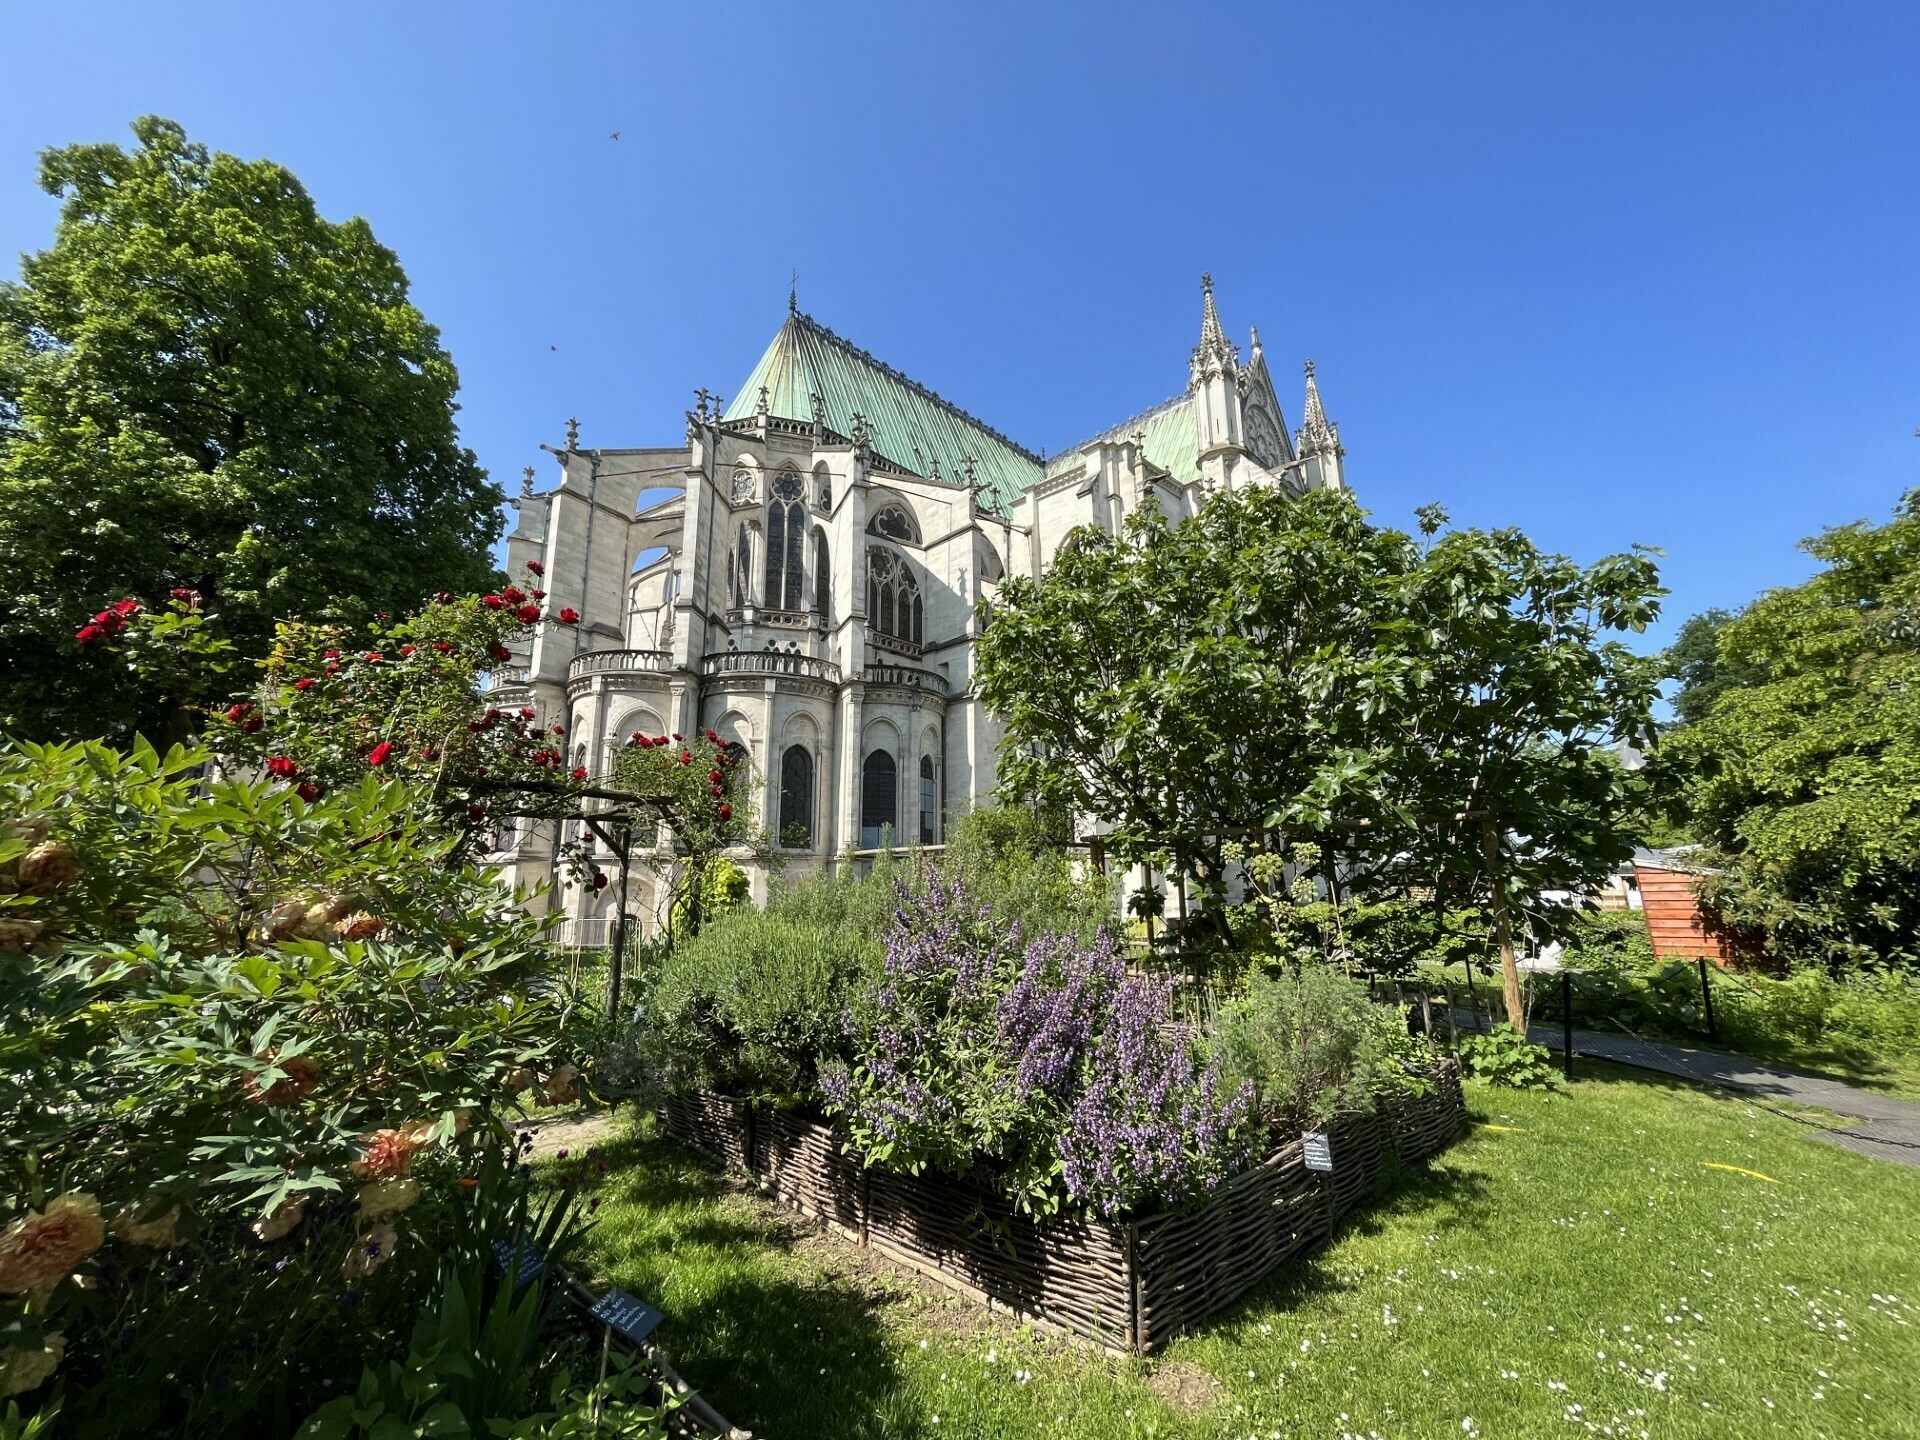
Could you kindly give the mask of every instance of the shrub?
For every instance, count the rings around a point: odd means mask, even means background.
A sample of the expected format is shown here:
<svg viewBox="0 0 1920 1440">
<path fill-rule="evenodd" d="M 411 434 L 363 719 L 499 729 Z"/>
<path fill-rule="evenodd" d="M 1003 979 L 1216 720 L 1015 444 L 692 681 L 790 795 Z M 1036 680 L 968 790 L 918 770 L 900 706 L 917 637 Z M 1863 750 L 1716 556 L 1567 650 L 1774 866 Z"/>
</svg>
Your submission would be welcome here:
<svg viewBox="0 0 1920 1440">
<path fill-rule="evenodd" d="M 673 1089 L 703 1088 L 777 1104 L 800 1104 L 814 1096 L 817 1056 L 840 1047 L 844 1034 L 843 1015 L 857 981 L 879 970 L 880 948 L 855 933 L 748 909 L 727 914 L 660 958 L 640 1023 L 649 1032 L 664 1080 Z"/>
<path fill-rule="evenodd" d="M 1461 1043 L 1461 1058 L 1469 1073 L 1488 1083 L 1514 1088 L 1546 1090 L 1557 1087 L 1560 1073 L 1549 1050 L 1528 1040 L 1510 1026 L 1502 1025 L 1487 1034 L 1467 1036 Z"/>
<path fill-rule="evenodd" d="M 0 748 L 0 1025 L 10 1057 L 0 1068 L 0 1270 L 0 1325 L 1 1364 L 64 1347 L 51 1385 L 25 1387 L 45 1404 L 65 1385 L 64 1419 L 81 1435 L 121 1425 L 143 1433 L 270 1433 L 290 1398 L 337 1366 L 382 1346 L 430 1274 L 437 1213 L 459 1199 L 460 1151 L 500 1126 L 491 1113 L 525 1083 L 572 1086 L 570 1007 L 558 996 L 538 1000 L 548 959 L 535 926 L 488 877 L 456 861 L 462 837 L 421 823 L 424 807 L 406 786 L 368 779 L 309 802 L 269 781 L 206 780 L 204 753 L 88 745 Z"/>
<path fill-rule="evenodd" d="M 1644 913 L 1633 910 L 1584 909 L 1574 913 L 1569 925 L 1569 932 L 1563 943 L 1563 963 L 1571 967 L 1626 972 L 1645 970 L 1656 962 Z"/>
<path fill-rule="evenodd" d="M 819 1081 L 830 1110 L 844 1118 L 855 1148 L 869 1163 L 961 1173 L 984 1165 L 1026 1209 L 1049 1211 L 1069 1203 L 1106 1214 L 1180 1202 L 1210 1189 L 1245 1160 L 1247 1094 L 1225 1093 L 1214 1066 L 1199 1064 L 1186 1041 L 1166 1028 L 1168 983 L 1128 975 L 1106 935 L 1090 941 L 1047 933 L 1027 941 L 1022 929 L 930 870 L 919 895 L 903 890 L 883 974 L 853 1016 L 852 1059 L 823 1062 Z"/>
<path fill-rule="evenodd" d="M 1373 1111 L 1387 1094 L 1420 1088 L 1424 1083 L 1414 1062 L 1425 1053 L 1409 1034 L 1399 1009 L 1371 1002 L 1365 985 L 1320 962 L 1305 961 L 1253 976 L 1243 994 L 1220 1008 L 1213 1022 L 1213 1044 L 1226 1074 L 1251 1085 L 1260 1113 L 1272 1120 L 1304 1125 L 1323 1121 L 1340 1111 Z"/>
</svg>

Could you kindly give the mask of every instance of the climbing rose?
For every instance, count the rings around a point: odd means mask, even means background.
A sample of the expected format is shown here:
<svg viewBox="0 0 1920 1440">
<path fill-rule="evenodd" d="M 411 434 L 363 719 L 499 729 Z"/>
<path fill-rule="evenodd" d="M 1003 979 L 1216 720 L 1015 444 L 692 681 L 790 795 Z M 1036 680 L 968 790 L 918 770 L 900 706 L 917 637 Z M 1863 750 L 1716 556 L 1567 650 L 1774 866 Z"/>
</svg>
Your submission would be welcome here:
<svg viewBox="0 0 1920 1440">
<path fill-rule="evenodd" d="M 690 752 L 682 751 L 679 762 L 683 765 L 690 765 L 692 758 Z"/>
<path fill-rule="evenodd" d="M 109 632 L 103 627 L 97 624 L 88 623 L 76 632 L 76 640 L 82 645 L 91 645 L 106 637 Z"/>
<path fill-rule="evenodd" d="M 467 812 L 468 816 L 471 821 L 478 821 L 484 818 L 486 813 L 483 807 L 476 805 L 470 805 Z"/>
<path fill-rule="evenodd" d="M 722 804 L 719 809 L 719 815 L 722 821 L 731 820 L 732 812 L 730 804 Z"/>
<path fill-rule="evenodd" d="M 432 648 L 438 653 L 446 653 L 452 650 L 452 643 L 447 641 L 435 641 Z"/>
<path fill-rule="evenodd" d="M 537 576 L 543 576 L 545 572 L 543 564 L 538 561 L 529 561 L 526 567 L 531 573 Z"/>
<path fill-rule="evenodd" d="M 571 607 L 563 607 L 556 618 L 562 625 L 572 625 L 577 624 L 580 618 L 579 612 Z"/>
<path fill-rule="evenodd" d="M 379 652 L 368 652 L 362 657 L 366 662 L 376 664 L 382 662 L 384 656 Z"/>
<path fill-rule="evenodd" d="M 398 653 L 403 657 L 410 657 L 415 651 L 416 647 L 410 644 L 400 646 Z"/>
<path fill-rule="evenodd" d="M 536 601 L 543 600 L 547 597 L 547 591 L 540 589 L 535 589 L 530 592 L 532 599 Z"/>
<path fill-rule="evenodd" d="M 522 624 L 531 625 L 538 622 L 541 617 L 540 607 L 536 604 L 529 603 L 520 607 L 517 613 L 517 617 Z"/>
<path fill-rule="evenodd" d="M 588 771 L 583 767 L 576 767 L 571 773 L 572 778 L 577 781 L 585 781 L 588 777 Z"/>
<path fill-rule="evenodd" d="M 315 678 L 311 677 L 304 677 L 295 681 L 293 687 L 298 692 L 303 692 L 312 687 L 316 682 Z"/>
<path fill-rule="evenodd" d="M 330 660 L 336 660 L 341 658 L 342 652 L 338 649 L 328 649 L 323 652 L 323 659 Z"/>
<path fill-rule="evenodd" d="M 497 642 L 490 642 L 487 651 L 489 658 L 497 662 L 505 661 L 511 658 L 511 652 L 506 646 Z"/>
<path fill-rule="evenodd" d="M 267 761 L 266 768 L 270 775 L 283 779 L 294 779 L 300 774 L 300 768 L 296 762 L 284 756 L 273 756 Z"/>
<path fill-rule="evenodd" d="M 515 587 L 510 586 L 503 590 L 500 597 L 509 604 L 518 605 L 525 601 L 527 597 L 524 592 Z"/>
<path fill-rule="evenodd" d="M 608 877 L 604 873 L 596 871 L 592 877 L 591 882 L 592 888 L 597 892 L 605 889 L 609 883 Z"/>
<path fill-rule="evenodd" d="M 97 1200 L 90 1194 L 69 1191 L 50 1202 L 43 1212 L 30 1212 L 0 1235 L 0 1293 L 48 1293 L 104 1242 L 104 1225 Z"/>
<path fill-rule="evenodd" d="M 481 597 L 479 603 L 486 608 L 498 610 L 504 607 L 506 602 L 502 596 L 497 594 L 488 594 Z"/>
<path fill-rule="evenodd" d="M 116 602 L 111 608 L 113 613 L 122 617 L 128 616 L 138 611 L 140 607 L 136 600 L 129 598 Z"/>
<path fill-rule="evenodd" d="M 324 793 L 325 788 L 323 784 L 316 782 L 303 782 L 296 789 L 296 793 L 304 802 L 313 803 Z"/>
<path fill-rule="evenodd" d="M 394 748 L 392 742 L 382 741 L 369 752 L 367 759 L 371 767 L 382 767 L 392 755 Z"/>
</svg>

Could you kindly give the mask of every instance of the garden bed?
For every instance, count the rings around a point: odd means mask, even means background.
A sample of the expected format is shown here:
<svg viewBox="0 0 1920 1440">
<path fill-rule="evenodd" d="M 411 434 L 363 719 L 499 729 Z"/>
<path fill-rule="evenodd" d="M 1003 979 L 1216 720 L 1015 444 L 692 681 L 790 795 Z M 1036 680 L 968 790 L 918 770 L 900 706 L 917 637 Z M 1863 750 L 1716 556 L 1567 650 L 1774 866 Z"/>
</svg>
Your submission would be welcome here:
<svg viewBox="0 0 1920 1440">
<path fill-rule="evenodd" d="M 668 1134 L 720 1162 L 753 1174 L 764 1189 L 844 1236 L 987 1303 L 1116 1350 L 1146 1353 L 1226 1308 L 1281 1267 L 1329 1237 L 1341 1218 L 1377 1193 L 1389 1155 L 1399 1166 L 1416 1164 L 1451 1143 L 1466 1121 L 1457 1063 L 1449 1059 L 1436 1066 L 1433 1093 L 1399 1102 L 1377 1115 L 1346 1115 L 1327 1126 L 1332 1171 L 1309 1170 L 1298 1139 L 1281 1146 L 1261 1164 L 1230 1179 L 1199 1207 L 1120 1222 L 1034 1219 L 984 1183 L 927 1173 L 918 1176 L 860 1167 L 832 1129 L 802 1116 L 703 1093 L 668 1097 L 662 1113 Z"/>
</svg>

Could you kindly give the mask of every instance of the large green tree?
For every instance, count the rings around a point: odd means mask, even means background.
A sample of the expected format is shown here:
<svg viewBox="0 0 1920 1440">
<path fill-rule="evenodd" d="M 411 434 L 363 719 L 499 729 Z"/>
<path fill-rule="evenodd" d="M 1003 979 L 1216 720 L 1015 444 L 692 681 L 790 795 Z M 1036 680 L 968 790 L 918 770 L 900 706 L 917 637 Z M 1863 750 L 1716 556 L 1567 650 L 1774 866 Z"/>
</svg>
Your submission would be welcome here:
<svg viewBox="0 0 1920 1440">
<path fill-rule="evenodd" d="M 1772 591 L 1714 630 L 1711 662 L 1688 671 L 1675 708 L 1692 720 L 1664 736 L 1654 764 L 1685 822 L 1710 845 L 1717 872 L 1703 887 L 1724 920 L 1756 938 L 1781 959 L 1823 962 L 1835 968 L 1913 962 L 1920 923 L 1920 492 L 1908 492 L 1889 523 L 1844 525 L 1803 543 L 1827 568 L 1803 585 Z M 1715 681 L 1705 698 L 1697 694 L 1696 674 Z"/>
<path fill-rule="evenodd" d="M 1517 531 L 1440 533 L 1445 516 L 1423 511 L 1424 542 L 1372 523 L 1346 492 L 1223 494 L 1177 525 L 1145 510 L 1119 535 L 1078 531 L 1042 579 L 1009 581 L 993 606 L 979 653 L 977 691 L 1006 724 L 1005 784 L 1105 822 L 1109 846 L 1125 860 L 1155 863 L 1218 897 L 1226 879 L 1224 845 L 1251 842 L 1289 858 L 1303 844 L 1331 892 L 1429 895 L 1438 910 L 1482 909 L 1499 939 L 1512 1015 L 1521 1011 L 1512 940 L 1521 926 L 1549 931 L 1566 913 L 1544 893 L 1587 890 L 1631 852 L 1629 780 L 1602 743 L 1647 736 L 1658 666 L 1629 652 L 1620 638 L 1654 616 L 1660 591 L 1650 557 L 1636 552 L 1582 567 L 1540 551 Z"/>
<path fill-rule="evenodd" d="M 191 143 L 177 123 L 149 116 L 134 123 L 138 146 L 74 145 L 43 154 L 39 182 L 64 203 L 51 247 L 23 258 L 20 282 L 0 287 L 0 565 L 9 581 L 0 609 L 0 727 L 27 737 L 177 728 L 178 698 L 154 693 L 107 653 L 75 646 L 75 629 L 105 602 L 127 595 L 157 605 L 177 586 L 202 592 L 243 654 L 263 654 L 281 616 L 361 621 L 382 610 L 404 612 L 433 590 L 475 590 L 488 579 L 502 496 L 460 442 L 454 421 L 457 374 L 434 329 L 410 301 L 406 274 L 363 219 L 328 222 L 292 173 L 269 161 L 248 161 Z"/>
</svg>

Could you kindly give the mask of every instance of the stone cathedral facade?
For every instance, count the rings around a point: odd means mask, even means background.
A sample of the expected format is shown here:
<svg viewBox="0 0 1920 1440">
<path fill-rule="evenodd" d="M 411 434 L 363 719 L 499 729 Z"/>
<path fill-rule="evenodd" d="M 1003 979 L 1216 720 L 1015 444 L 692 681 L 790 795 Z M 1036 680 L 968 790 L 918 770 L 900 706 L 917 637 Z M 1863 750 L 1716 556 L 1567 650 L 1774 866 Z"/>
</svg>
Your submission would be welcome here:
<svg viewBox="0 0 1920 1440">
<path fill-rule="evenodd" d="M 1255 329 L 1245 358 L 1220 326 L 1210 279 L 1204 280 L 1199 338 L 1176 396 L 1050 458 L 1031 451 L 840 337 L 794 307 L 731 400 L 700 392 L 678 443 L 636 448 L 585 448 L 571 423 L 553 487 L 536 493 L 530 469 L 507 550 L 510 574 L 541 561 L 552 612 L 570 605 L 583 616 L 577 628 L 541 627 L 528 652 L 493 677 L 500 704 L 534 706 L 543 724 L 565 724 L 572 763 L 599 773 L 631 734 L 714 731 L 749 748 L 755 770 L 759 817 L 797 874 L 888 845 L 941 844 L 950 815 L 993 792 L 1000 731 L 971 693 L 978 606 L 1007 576 L 1040 574 L 1071 530 L 1089 524 L 1115 530 L 1151 494 L 1165 515 L 1188 515 L 1211 494 L 1257 484 L 1296 492 L 1344 485 L 1340 436 L 1324 412 L 1309 361 L 1299 427 L 1290 429 Z M 564 911 L 575 943 L 601 944 L 617 886 L 600 893 L 564 883 L 554 826 L 523 824 L 500 832 L 495 860 L 508 883 L 554 882 L 547 903 Z M 636 865 L 628 904 L 644 933 L 662 921 L 649 872 Z M 749 863 L 757 900 L 766 876 Z"/>
</svg>

